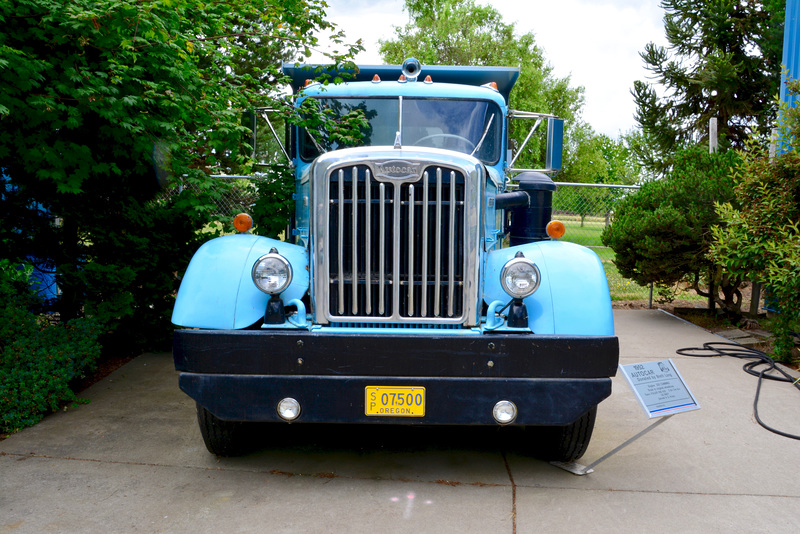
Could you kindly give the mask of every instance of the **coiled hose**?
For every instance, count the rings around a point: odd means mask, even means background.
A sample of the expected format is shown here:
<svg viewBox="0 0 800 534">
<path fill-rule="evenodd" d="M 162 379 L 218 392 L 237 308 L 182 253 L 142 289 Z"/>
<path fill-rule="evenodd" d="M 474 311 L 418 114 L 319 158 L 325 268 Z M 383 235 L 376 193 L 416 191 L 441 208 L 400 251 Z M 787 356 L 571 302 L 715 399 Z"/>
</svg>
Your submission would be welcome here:
<svg viewBox="0 0 800 534">
<path fill-rule="evenodd" d="M 743 365 L 744 371 L 758 378 L 758 382 L 753 407 L 756 420 L 764 428 L 774 433 L 791 439 L 800 440 L 800 436 L 775 429 L 762 421 L 758 412 L 758 406 L 762 383 L 764 379 L 792 383 L 794 387 L 800 390 L 800 378 L 794 378 L 783 369 L 777 366 L 775 361 L 764 352 L 734 343 L 720 342 L 707 342 L 702 347 L 688 348 L 683 348 L 676 351 L 680 355 L 695 357 L 706 357 L 727 356 L 736 358 L 752 360 Z"/>
</svg>

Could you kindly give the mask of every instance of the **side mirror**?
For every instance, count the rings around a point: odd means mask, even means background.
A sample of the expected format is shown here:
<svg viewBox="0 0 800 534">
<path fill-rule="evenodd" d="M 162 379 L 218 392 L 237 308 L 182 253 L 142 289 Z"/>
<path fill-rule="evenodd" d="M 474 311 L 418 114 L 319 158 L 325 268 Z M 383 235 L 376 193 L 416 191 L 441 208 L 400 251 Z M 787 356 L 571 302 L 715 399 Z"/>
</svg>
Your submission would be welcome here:
<svg viewBox="0 0 800 534">
<path fill-rule="evenodd" d="M 545 166 L 548 171 L 556 171 L 561 169 L 562 165 L 563 139 L 564 120 L 556 118 L 548 118 L 548 125 L 546 151 L 546 159 Z"/>
<path fill-rule="evenodd" d="M 516 150 L 516 154 L 509 154 L 510 161 L 507 166 L 507 171 L 517 173 L 524 172 L 557 173 L 562 167 L 562 160 L 564 129 L 564 120 L 548 114 L 510 110 L 509 119 L 515 120 L 526 119 L 534 122 L 521 146 Z M 524 152 L 531 138 L 538 128 L 546 123 L 546 139 L 543 131 L 537 134 L 539 141 L 536 146 L 541 147 L 542 140 L 545 146 L 544 161 L 541 160 L 542 156 L 541 152 L 534 155 L 538 164 L 544 163 L 543 168 L 532 169 L 528 168 L 518 168 L 514 165 Z"/>
</svg>

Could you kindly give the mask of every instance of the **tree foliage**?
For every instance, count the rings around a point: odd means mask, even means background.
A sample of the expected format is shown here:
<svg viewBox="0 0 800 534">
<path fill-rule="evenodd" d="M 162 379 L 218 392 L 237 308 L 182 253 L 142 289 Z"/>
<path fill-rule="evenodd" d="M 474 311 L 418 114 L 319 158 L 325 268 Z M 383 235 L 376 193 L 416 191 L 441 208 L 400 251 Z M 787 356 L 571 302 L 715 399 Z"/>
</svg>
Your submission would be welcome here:
<svg viewBox="0 0 800 534">
<path fill-rule="evenodd" d="M 595 152 L 586 142 L 593 134 L 590 128 L 578 120 L 584 101 L 583 87 L 571 87 L 569 77 L 559 78 L 554 76 L 541 48 L 537 45 L 533 32 L 517 35 L 515 24 L 506 24 L 495 7 L 478 5 L 474 0 L 406 0 L 405 7 L 413 21 L 405 26 L 395 28 L 395 38 L 380 41 L 380 51 L 385 62 L 397 64 L 412 56 L 427 64 L 521 67 L 520 76 L 511 95 L 510 108 L 541 113 L 551 113 L 565 119 L 565 151 L 563 180 L 578 181 L 585 180 L 585 175 L 571 169 L 580 163 L 586 163 Z M 535 136 L 529 144 L 531 155 L 525 152 L 514 167 L 528 167 L 537 165 L 536 159 L 544 146 Z M 510 138 L 520 147 L 533 123 L 526 120 L 511 121 Z"/>
<path fill-rule="evenodd" d="M 764 135 L 770 130 L 776 109 L 773 97 L 777 92 L 780 76 L 785 2 L 777 0 L 663 0 L 665 30 L 668 46 L 664 47 L 649 43 L 640 54 L 650 72 L 654 85 L 637 80 L 632 91 L 637 107 L 636 118 L 648 140 L 647 146 L 637 154 L 651 170 L 662 173 L 669 168 L 672 153 L 681 146 L 706 140 L 709 118 L 717 117 L 721 147 L 742 148 L 746 140 L 754 135 Z"/>
<path fill-rule="evenodd" d="M 31 257 L 54 265 L 62 294 L 58 307 L 64 320 L 89 312 L 121 326 L 143 313 L 145 323 L 168 325 L 169 300 L 198 237 L 197 232 L 216 209 L 215 198 L 225 186 L 208 178 L 210 173 L 248 172 L 251 168 L 250 130 L 241 120 L 242 111 L 258 107 L 274 107 L 282 105 L 280 62 L 298 54 L 308 55 L 319 31 L 334 30 L 325 17 L 323 0 L 216 2 L 201 0 L 20 0 L 0 3 L 0 166 L 10 178 L 2 200 L 0 239 L 9 258 Z M 183 192 L 168 202 L 151 200 L 161 184 L 178 183 Z M 41 216 L 32 216 L 32 205 Z"/>
<path fill-rule="evenodd" d="M 708 258 L 712 226 L 720 223 L 715 208 L 715 202 L 733 202 L 733 185 L 732 172 L 739 158 L 735 150 L 710 155 L 702 146 L 677 152 L 673 170 L 665 179 L 645 183 L 637 193 L 621 200 L 615 207 L 614 221 L 602 234 L 602 242 L 614 250 L 616 265 L 622 275 L 642 285 L 653 283 L 666 289 L 679 282 L 691 284 L 702 294 L 709 294 L 698 286 L 703 275 L 723 292 L 721 298 L 714 289 L 714 299 L 727 310 L 737 313 L 741 302 L 738 279 L 725 272 L 718 271 L 715 264 Z"/>
</svg>

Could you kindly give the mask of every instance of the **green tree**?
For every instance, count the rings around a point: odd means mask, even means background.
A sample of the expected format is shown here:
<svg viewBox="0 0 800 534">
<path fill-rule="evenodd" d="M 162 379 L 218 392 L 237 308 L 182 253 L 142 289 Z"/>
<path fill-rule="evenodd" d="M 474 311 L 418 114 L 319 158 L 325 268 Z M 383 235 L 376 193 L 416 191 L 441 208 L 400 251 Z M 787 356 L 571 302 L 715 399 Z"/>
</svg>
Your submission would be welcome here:
<svg viewBox="0 0 800 534">
<path fill-rule="evenodd" d="M 565 119 L 566 133 L 565 173 L 561 179 L 577 181 L 580 175 L 570 174 L 567 163 L 572 163 L 581 152 L 587 127 L 577 120 L 584 102 L 583 87 L 570 87 L 569 78 L 556 78 L 541 49 L 537 44 L 533 33 L 517 35 L 514 24 L 506 24 L 495 7 L 478 5 L 474 0 L 406 0 L 405 7 L 412 21 L 404 27 L 395 27 L 395 38 L 380 41 L 380 52 L 387 63 L 399 64 L 408 57 L 415 57 L 425 64 L 439 64 L 485 66 L 512 66 L 521 68 L 520 76 L 511 95 L 511 109 L 554 114 Z M 514 165 L 517 167 L 535 167 L 543 146 L 535 136 L 529 144 L 530 156 L 527 150 Z M 520 147 L 533 123 L 526 120 L 514 120 L 511 125 L 511 138 Z"/>
<path fill-rule="evenodd" d="M 324 0 L 213 2 L 201 0 L 21 0 L 0 3 L 0 167 L 10 177 L 3 203 L 1 237 L 7 258 L 31 256 L 54 263 L 62 295 L 58 306 L 63 320 L 89 312 L 107 320 L 116 328 L 134 324 L 133 318 L 168 328 L 169 301 L 197 237 L 196 232 L 216 209 L 214 198 L 225 185 L 208 178 L 210 173 L 248 172 L 251 168 L 250 130 L 241 120 L 242 111 L 258 107 L 278 107 L 282 104 L 280 61 L 294 54 L 308 54 L 320 31 L 334 30 L 324 17 Z M 151 200 L 161 183 L 179 183 L 184 192 L 167 202 Z M 29 206 L 37 206 L 45 216 L 33 218 Z"/>
<path fill-rule="evenodd" d="M 601 183 L 607 175 L 609 163 L 606 159 L 602 147 L 603 141 L 602 137 L 597 135 L 589 125 L 577 119 L 569 127 L 565 127 L 565 144 L 563 158 L 563 171 L 559 173 L 558 180 L 564 182 Z"/>
<path fill-rule="evenodd" d="M 712 154 L 700 146 L 676 153 L 673 171 L 664 179 L 645 183 L 637 193 L 623 199 L 616 204 L 614 221 L 602 234 L 602 242 L 614 250 L 616 266 L 624 277 L 632 279 L 641 285 L 655 284 L 666 290 L 680 282 L 692 285 L 699 294 L 710 297 L 733 315 L 738 314 L 741 304 L 740 279 L 728 271 L 723 271 L 708 256 L 711 240 L 711 227 L 721 222 L 714 208 L 716 202 L 730 202 L 734 200 L 732 174 L 740 156 L 733 150 Z M 708 285 L 705 289 L 700 284 L 704 278 Z"/>
<path fill-rule="evenodd" d="M 664 47 L 649 43 L 641 55 L 655 85 L 636 81 L 632 91 L 637 107 L 636 118 L 648 141 L 638 154 L 649 169 L 661 174 L 669 170 L 673 153 L 681 146 L 706 139 L 709 119 L 717 117 L 721 147 L 742 148 L 746 140 L 754 135 L 765 135 L 771 128 L 776 109 L 773 97 L 777 93 L 780 76 L 785 2 L 777 0 L 663 0 L 665 30 L 668 46 Z"/>
<path fill-rule="evenodd" d="M 642 181 L 645 177 L 643 168 L 636 158 L 632 146 L 636 141 L 638 133 L 635 129 L 622 135 L 616 140 L 602 133 L 598 137 L 602 157 L 607 163 L 606 172 L 594 178 L 595 183 L 630 185 L 634 185 Z"/>
</svg>

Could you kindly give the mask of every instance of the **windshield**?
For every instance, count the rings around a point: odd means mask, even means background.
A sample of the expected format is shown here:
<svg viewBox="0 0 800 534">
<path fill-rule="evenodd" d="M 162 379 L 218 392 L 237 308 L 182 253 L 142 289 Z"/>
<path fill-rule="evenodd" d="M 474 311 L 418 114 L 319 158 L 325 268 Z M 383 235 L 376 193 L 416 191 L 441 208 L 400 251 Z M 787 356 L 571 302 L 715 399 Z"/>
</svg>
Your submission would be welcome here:
<svg viewBox="0 0 800 534">
<path fill-rule="evenodd" d="M 401 142 L 404 147 L 419 146 L 451 150 L 473 155 L 485 163 L 494 165 L 499 160 L 501 147 L 502 116 L 498 106 L 490 101 L 407 98 L 321 98 L 314 100 L 320 111 L 332 120 L 325 126 L 300 128 L 299 143 L 300 154 L 303 160 L 310 161 L 324 152 L 352 146 L 367 146 L 394 145 L 397 131 L 401 131 Z M 366 126 L 360 129 L 360 136 L 342 136 L 332 132 L 332 125 L 362 113 Z"/>
</svg>

